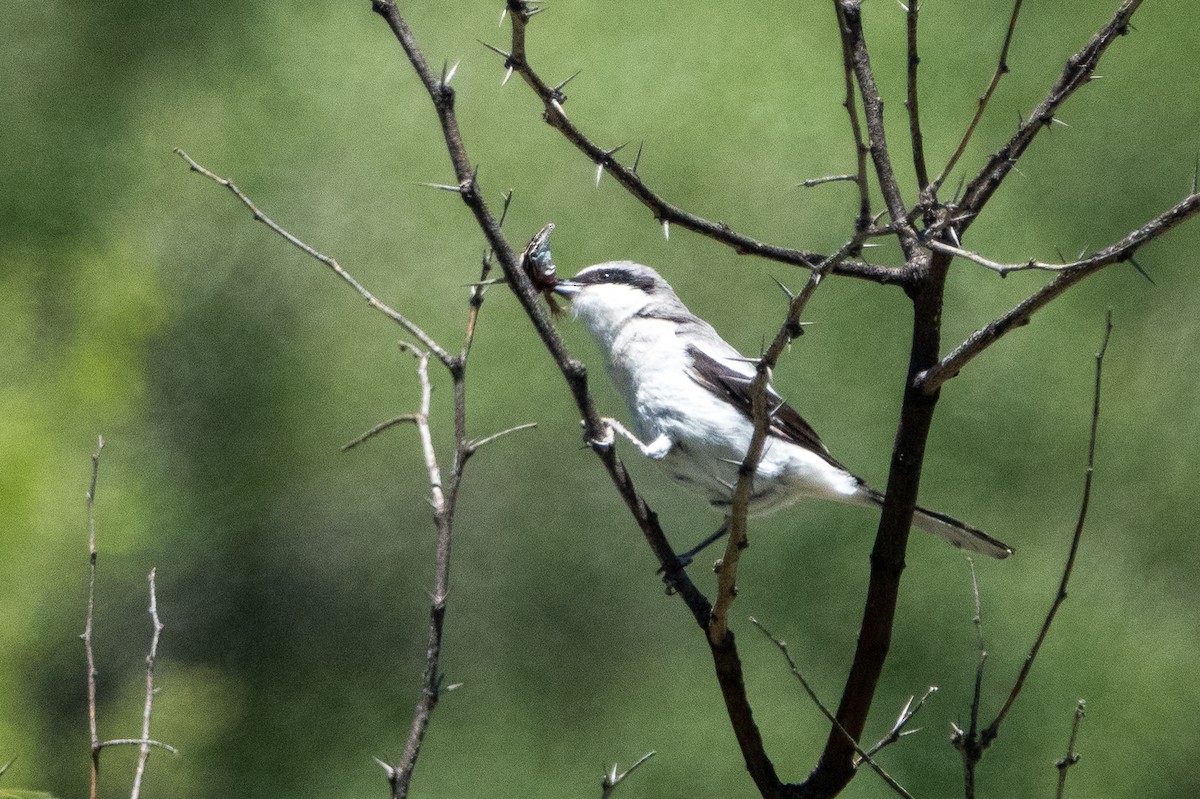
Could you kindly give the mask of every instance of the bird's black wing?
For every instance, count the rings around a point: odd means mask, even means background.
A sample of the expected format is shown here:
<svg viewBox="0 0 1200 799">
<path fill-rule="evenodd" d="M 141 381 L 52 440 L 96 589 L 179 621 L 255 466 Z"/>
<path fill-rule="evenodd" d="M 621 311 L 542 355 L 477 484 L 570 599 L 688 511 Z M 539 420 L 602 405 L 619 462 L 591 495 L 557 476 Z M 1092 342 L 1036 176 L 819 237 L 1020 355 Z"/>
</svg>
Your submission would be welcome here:
<svg viewBox="0 0 1200 799">
<path fill-rule="evenodd" d="M 752 378 L 733 369 L 693 345 L 686 348 L 692 364 L 687 374 L 697 383 L 730 403 L 749 419 L 753 420 L 751 386 Z M 789 405 L 772 390 L 768 389 L 767 399 L 770 404 L 770 434 L 815 453 L 832 465 L 844 470 L 844 466 L 834 459 L 813 428 Z"/>
</svg>

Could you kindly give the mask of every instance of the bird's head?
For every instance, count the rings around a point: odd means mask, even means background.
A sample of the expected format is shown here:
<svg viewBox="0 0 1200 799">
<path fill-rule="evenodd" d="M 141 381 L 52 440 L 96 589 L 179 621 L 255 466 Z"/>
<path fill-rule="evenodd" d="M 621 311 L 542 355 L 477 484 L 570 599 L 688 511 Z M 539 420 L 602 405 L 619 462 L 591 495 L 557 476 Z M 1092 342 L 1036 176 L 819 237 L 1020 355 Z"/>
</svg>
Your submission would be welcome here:
<svg viewBox="0 0 1200 799">
<path fill-rule="evenodd" d="M 599 335 L 614 331 L 634 316 L 658 316 L 662 309 L 686 310 L 669 284 L 651 268 L 631 261 L 614 261 L 587 267 L 570 279 L 558 281 L 553 290 L 571 301 L 573 314 Z"/>
</svg>

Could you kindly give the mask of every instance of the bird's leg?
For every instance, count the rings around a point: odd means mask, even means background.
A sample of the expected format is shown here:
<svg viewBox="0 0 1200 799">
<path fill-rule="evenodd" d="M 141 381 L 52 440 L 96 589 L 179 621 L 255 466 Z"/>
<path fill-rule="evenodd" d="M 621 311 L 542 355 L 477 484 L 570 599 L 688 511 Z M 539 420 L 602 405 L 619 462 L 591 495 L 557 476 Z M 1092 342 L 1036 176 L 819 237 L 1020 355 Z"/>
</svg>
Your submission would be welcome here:
<svg viewBox="0 0 1200 799">
<path fill-rule="evenodd" d="M 654 460 L 660 460 L 667 455 L 673 444 L 672 440 L 664 434 L 659 436 L 648 444 L 643 442 L 616 419 L 609 417 L 602 417 L 601 421 L 605 424 L 606 430 L 603 439 L 591 442 L 594 446 L 603 447 L 611 447 L 615 442 L 615 434 L 619 434 L 635 445 L 643 455 Z"/>
<path fill-rule="evenodd" d="M 728 517 L 718 530 L 695 546 L 687 551 L 676 555 L 680 568 L 684 568 L 691 564 L 695 555 L 728 534 Z M 660 568 L 657 573 L 662 574 L 666 569 Z M 669 581 L 669 577 L 664 577 L 664 581 Z M 669 590 L 672 586 L 668 585 Z"/>
</svg>

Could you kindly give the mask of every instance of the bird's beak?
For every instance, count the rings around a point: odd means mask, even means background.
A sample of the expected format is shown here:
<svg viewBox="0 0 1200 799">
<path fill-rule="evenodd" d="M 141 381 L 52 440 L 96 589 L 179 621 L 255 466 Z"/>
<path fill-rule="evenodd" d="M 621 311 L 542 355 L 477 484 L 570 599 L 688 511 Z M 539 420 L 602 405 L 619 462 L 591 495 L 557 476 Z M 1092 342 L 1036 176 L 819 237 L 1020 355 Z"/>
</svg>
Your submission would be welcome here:
<svg viewBox="0 0 1200 799">
<path fill-rule="evenodd" d="M 552 290 L 556 294 L 569 298 L 573 295 L 578 293 L 582 289 L 582 285 L 571 280 L 558 280 Z"/>
</svg>

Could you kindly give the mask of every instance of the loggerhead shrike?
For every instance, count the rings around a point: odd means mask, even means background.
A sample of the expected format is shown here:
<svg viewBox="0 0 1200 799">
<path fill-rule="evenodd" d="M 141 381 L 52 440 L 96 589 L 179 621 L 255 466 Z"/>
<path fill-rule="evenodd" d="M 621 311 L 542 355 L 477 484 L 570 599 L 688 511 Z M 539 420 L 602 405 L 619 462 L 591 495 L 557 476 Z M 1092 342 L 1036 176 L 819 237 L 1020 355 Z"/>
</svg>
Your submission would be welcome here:
<svg viewBox="0 0 1200 799">
<path fill-rule="evenodd" d="M 753 436 L 750 385 L 756 373 L 754 364 L 718 335 L 713 327 L 689 311 L 668 283 L 651 268 L 626 260 L 589 266 L 570 279 L 557 281 L 552 291 L 570 299 L 574 315 L 586 325 L 607 355 L 607 370 L 630 407 L 633 431 L 610 419 L 609 444 L 617 432 L 630 440 L 644 455 L 657 461 L 673 479 L 703 495 L 713 507 L 728 512 L 739 470 Z M 884 498 L 834 458 L 807 422 L 769 387 L 772 412 L 768 439 L 753 479 L 749 513 L 764 514 L 809 497 L 879 508 Z M 1013 552 L 1007 545 L 947 515 L 917 507 L 912 523 L 959 548 L 1002 559 Z M 725 532 L 724 527 L 701 548 Z"/>
</svg>

